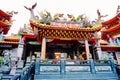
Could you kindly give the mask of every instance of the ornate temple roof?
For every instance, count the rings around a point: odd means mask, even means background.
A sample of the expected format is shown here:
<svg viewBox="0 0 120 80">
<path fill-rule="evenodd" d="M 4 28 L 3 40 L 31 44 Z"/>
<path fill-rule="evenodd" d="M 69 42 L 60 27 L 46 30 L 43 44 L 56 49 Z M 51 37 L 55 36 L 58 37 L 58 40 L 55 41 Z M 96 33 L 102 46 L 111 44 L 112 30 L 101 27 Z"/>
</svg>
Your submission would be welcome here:
<svg viewBox="0 0 120 80">
<path fill-rule="evenodd" d="M 97 22 L 101 20 L 101 16 L 99 13 L 98 17 L 100 17 L 100 19 L 95 22 L 91 22 L 85 14 L 79 14 L 79 15 L 75 17 L 74 15 L 70 14 L 66 14 L 66 17 L 65 14 L 58 13 L 51 15 L 51 13 L 50 12 L 45 10 L 40 12 L 39 15 L 42 18 L 38 18 L 40 17 L 34 15 L 34 9 L 37 5 L 37 3 L 34 4 L 30 7 L 25 6 L 24 5 L 25 9 L 29 10 L 29 11 L 31 15 L 30 20 L 30 24 L 34 32 L 34 35 L 37 36 L 38 41 L 40 41 L 41 43 L 42 38 L 50 38 L 54 39 L 71 40 L 89 40 L 92 36 L 93 38 L 93 33 L 100 30 L 102 28 L 101 23 L 102 22 Z"/>
<path fill-rule="evenodd" d="M 5 11 L 0 10 L 0 32 L 4 32 L 2 33 L 7 34 L 11 26 L 11 17 L 13 17 L 9 14 L 4 12 Z"/>
<path fill-rule="evenodd" d="M 116 16 L 115 16 L 109 20 L 102 22 L 103 27 L 109 26 L 107 27 L 109 27 L 116 24 L 116 23 L 119 19 L 120 13 L 117 13 Z"/>
<path fill-rule="evenodd" d="M 117 13 L 119 14 L 115 14 L 117 15 L 111 19 L 106 21 L 102 23 L 102 26 L 105 27 L 101 30 L 102 34 L 102 38 L 106 38 L 107 36 L 106 35 L 108 34 L 112 36 L 115 36 L 120 34 L 120 13 Z"/>
<path fill-rule="evenodd" d="M 65 24 L 64 23 L 56 27 L 56 25 L 48 25 L 35 23 L 31 21 L 30 23 L 32 28 L 38 28 L 39 30 L 38 31 L 38 35 L 37 35 L 40 39 L 44 37 L 47 38 L 59 39 L 68 40 L 87 40 L 85 39 L 89 40 L 92 36 L 93 34 L 92 33 L 100 30 L 101 29 L 101 25 L 99 24 L 97 24 L 97 27 L 92 26 L 92 28 L 88 27 L 89 28 L 82 28 L 77 26 L 73 26 L 72 24 L 72 26 Z M 34 32 L 36 32 L 35 29 Z"/>
<path fill-rule="evenodd" d="M 11 18 L 12 16 L 11 15 L 7 13 L 2 10 L 0 10 L 0 49 L 9 49 L 17 47 L 19 42 L 19 37 L 14 37 L 16 36 L 12 37 L 14 36 L 7 37 L 3 35 L 6 34 L 7 34 L 12 24 L 10 23 L 12 23 Z"/>
<path fill-rule="evenodd" d="M 19 36 L 11 36 L 9 37 L 4 37 L 4 41 L 8 41 L 19 42 L 20 38 Z"/>
</svg>

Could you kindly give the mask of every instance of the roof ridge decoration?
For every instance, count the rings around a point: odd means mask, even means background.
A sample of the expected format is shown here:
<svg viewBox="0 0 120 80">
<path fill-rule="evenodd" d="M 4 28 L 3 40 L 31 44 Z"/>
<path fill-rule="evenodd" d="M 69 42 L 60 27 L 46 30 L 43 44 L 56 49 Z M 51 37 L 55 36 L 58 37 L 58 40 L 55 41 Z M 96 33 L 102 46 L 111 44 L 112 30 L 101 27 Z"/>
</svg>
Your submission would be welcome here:
<svg viewBox="0 0 120 80">
<path fill-rule="evenodd" d="M 56 27 L 61 26 L 65 27 L 66 26 L 72 27 L 70 26 L 84 28 L 89 28 L 93 27 L 93 25 L 101 23 L 102 20 L 100 19 L 103 17 L 105 17 L 109 15 L 101 15 L 100 10 L 99 12 L 99 8 L 97 11 L 98 17 L 99 18 L 95 20 L 97 21 L 93 20 L 95 21 L 90 21 L 88 17 L 84 14 L 81 14 L 76 17 L 74 15 L 70 14 L 57 13 L 52 16 L 50 12 L 46 10 L 39 12 L 38 11 L 40 18 L 39 17 L 34 15 L 34 9 L 37 5 L 37 3 L 34 4 L 30 7 L 23 6 L 25 7 L 25 9 L 29 10 L 31 15 L 30 22 L 32 22 L 38 24 L 42 24 L 46 26 L 47 25 L 48 27 L 48 25 Z M 65 16 L 66 14 L 66 18 Z"/>
<path fill-rule="evenodd" d="M 45 10 L 44 12 L 42 11 L 39 13 L 41 18 L 39 20 L 38 16 L 35 16 L 34 20 L 33 18 L 31 19 L 30 17 L 30 22 L 34 23 L 34 24 L 43 26 L 46 27 L 44 26 L 51 27 L 62 27 L 66 28 L 66 27 L 79 29 L 80 28 L 91 28 L 100 27 L 101 25 L 101 21 L 102 23 L 101 17 L 106 17 L 104 16 L 99 14 L 98 16 L 100 16 L 99 19 L 99 20 L 94 21 L 90 21 L 88 18 L 85 14 L 81 14 L 76 17 L 74 15 L 70 14 L 66 14 L 67 16 L 68 17 L 64 17 L 65 14 L 57 13 L 53 15 L 55 16 L 51 16 L 51 13 Z"/>
<path fill-rule="evenodd" d="M 34 9 L 37 5 L 37 3 L 34 4 L 30 7 L 24 6 L 25 9 L 29 10 L 31 15 L 31 19 L 34 19 L 35 17 L 34 13 Z"/>
<path fill-rule="evenodd" d="M 120 11 L 120 5 L 118 5 L 117 10 L 116 14 L 117 13 L 119 13 Z"/>
</svg>

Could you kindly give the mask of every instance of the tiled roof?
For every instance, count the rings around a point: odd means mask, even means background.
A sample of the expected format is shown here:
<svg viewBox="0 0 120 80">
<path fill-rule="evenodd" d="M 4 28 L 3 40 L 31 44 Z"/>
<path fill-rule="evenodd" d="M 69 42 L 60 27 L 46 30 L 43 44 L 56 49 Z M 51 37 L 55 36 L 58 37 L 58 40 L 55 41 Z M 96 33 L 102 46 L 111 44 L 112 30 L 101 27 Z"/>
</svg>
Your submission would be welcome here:
<svg viewBox="0 0 120 80">
<path fill-rule="evenodd" d="M 4 41 L 8 41 L 19 42 L 20 38 L 17 36 L 12 36 L 10 37 L 4 37 Z"/>
<path fill-rule="evenodd" d="M 101 45 L 102 52 L 103 51 L 120 51 L 120 46 L 118 45 Z"/>
<path fill-rule="evenodd" d="M 0 41 L 0 44 L 18 44 L 20 42 L 16 42 L 8 41 Z"/>
<path fill-rule="evenodd" d="M 109 20 L 102 22 L 103 27 L 104 26 L 108 26 L 116 24 L 116 23 L 119 19 L 118 18 L 120 15 L 120 13 L 117 14 L 117 15 Z"/>
<path fill-rule="evenodd" d="M 71 27 L 67 26 L 69 27 L 61 26 L 56 27 L 51 25 L 47 25 L 31 22 L 30 21 L 31 27 L 35 27 L 39 28 L 38 32 L 37 30 L 35 31 L 39 33 L 37 34 L 39 35 L 37 35 L 40 40 L 42 40 L 40 39 L 44 37 L 47 38 L 61 39 L 65 39 L 69 40 L 67 39 L 72 40 L 83 40 L 90 39 L 92 36 L 91 32 L 92 33 L 98 31 L 102 28 L 100 24 L 97 24 L 97 27 L 87 28 L 82 28 L 74 26 L 73 28 L 73 26 Z"/>
</svg>

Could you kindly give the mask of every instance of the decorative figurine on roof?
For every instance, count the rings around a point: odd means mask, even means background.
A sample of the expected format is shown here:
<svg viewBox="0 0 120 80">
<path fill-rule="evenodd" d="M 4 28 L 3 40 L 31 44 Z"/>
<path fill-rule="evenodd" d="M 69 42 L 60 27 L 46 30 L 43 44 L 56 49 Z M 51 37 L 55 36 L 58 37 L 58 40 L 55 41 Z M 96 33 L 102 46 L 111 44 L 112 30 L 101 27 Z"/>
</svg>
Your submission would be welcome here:
<svg viewBox="0 0 120 80">
<path fill-rule="evenodd" d="M 44 13 L 42 10 L 40 13 L 40 17 L 41 17 L 40 21 L 43 25 L 44 23 L 50 25 L 51 19 L 52 21 L 51 13 L 45 10 Z"/>
<path fill-rule="evenodd" d="M 36 2 L 33 6 L 32 4 L 32 7 L 27 7 L 25 6 L 23 7 L 30 11 L 31 17 L 30 19 L 33 20 L 35 19 L 34 10 L 33 12 L 34 8 L 38 5 L 37 4 Z"/>
<path fill-rule="evenodd" d="M 105 15 L 101 15 L 100 11 L 98 10 L 100 9 L 97 9 L 97 13 L 98 17 L 97 22 L 101 22 L 102 21 L 101 18 L 109 16 L 107 14 Z"/>
<path fill-rule="evenodd" d="M 117 13 L 119 13 L 120 11 L 120 5 L 118 5 L 117 9 Z"/>
<path fill-rule="evenodd" d="M 60 22 L 61 18 L 63 18 L 64 14 L 56 13 L 54 16 L 54 17 L 53 21 L 58 22 Z"/>
<path fill-rule="evenodd" d="M 69 22 L 72 23 L 76 23 L 76 20 L 74 15 L 67 14 L 68 18 L 70 19 Z"/>
<path fill-rule="evenodd" d="M 15 14 L 15 15 L 19 13 L 16 11 L 8 11 L 6 12 L 12 16 Z M 7 18 L 4 22 L 8 24 L 10 24 L 14 21 L 16 20 L 10 20 L 12 19 L 7 20 Z"/>
<path fill-rule="evenodd" d="M 19 14 L 18 13 L 17 11 L 8 11 L 6 12 L 12 16 L 15 14 Z"/>
<path fill-rule="evenodd" d="M 83 28 L 91 27 L 90 21 L 89 21 L 87 16 L 84 14 L 82 14 L 78 16 L 76 20 L 78 24 L 79 22 Z"/>
<path fill-rule="evenodd" d="M 32 29 L 33 28 L 28 25 L 30 24 L 24 24 L 24 28 L 20 28 L 18 33 L 30 34 L 34 34 Z"/>
</svg>

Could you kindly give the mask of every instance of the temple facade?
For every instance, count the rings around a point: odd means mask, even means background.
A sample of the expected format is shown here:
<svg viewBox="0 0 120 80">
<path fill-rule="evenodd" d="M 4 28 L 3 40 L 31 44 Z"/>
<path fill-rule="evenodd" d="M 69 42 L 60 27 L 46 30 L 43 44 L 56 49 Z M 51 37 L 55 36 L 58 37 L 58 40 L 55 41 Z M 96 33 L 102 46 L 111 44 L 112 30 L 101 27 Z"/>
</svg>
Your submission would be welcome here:
<svg viewBox="0 0 120 80">
<path fill-rule="evenodd" d="M 34 21 L 30 20 L 30 22 L 31 26 L 35 34 L 37 40 L 41 46 L 42 47 L 38 50 L 42 50 L 40 52 L 41 59 L 45 59 L 47 58 L 54 59 L 57 54 L 61 55 L 65 54 L 66 55 L 65 58 L 67 59 L 68 57 L 72 59 L 74 59 L 74 55 L 75 57 L 76 55 L 79 60 L 81 56 L 83 56 L 82 59 L 87 60 L 91 59 L 91 58 L 95 60 L 101 60 L 108 59 L 112 58 L 113 59 L 118 63 L 117 53 L 119 56 L 119 38 L 114 36 L 117 34 L 119 34 L 119 12 L 115 17 L 110 20 L 102 22 L 98 22 L 90 24 L 88 27 L 83 27 L 83 23 L 79 22 L 74 23 L 74 24 L 71 22 L 66 20 L 66 22 L 65 22 L 61 20 L 56 21 L 40 22 L 33 20 Z M 101 35 L 98 34 L 101 32 Z M 52 55 L 52 57 L 48 56 L 51 55 Z M 114 37 L 114 41 L 113 43 L 113 39 Z M 110 50 L 108 49 L 106 48 L 110 48 Z M 62 57 L 60 56 L 59 56 L 60 58 Z M 45 24 L 48 23 L 50 24 Z"/>
</svg>

